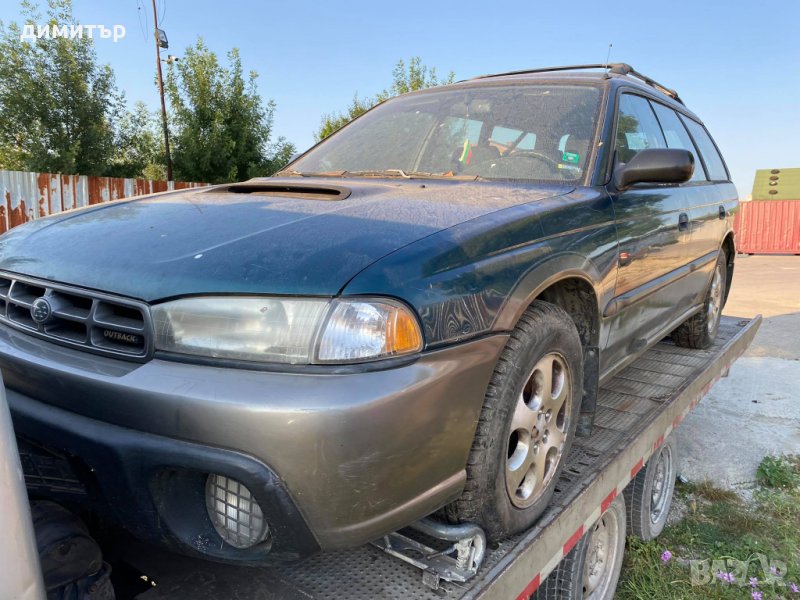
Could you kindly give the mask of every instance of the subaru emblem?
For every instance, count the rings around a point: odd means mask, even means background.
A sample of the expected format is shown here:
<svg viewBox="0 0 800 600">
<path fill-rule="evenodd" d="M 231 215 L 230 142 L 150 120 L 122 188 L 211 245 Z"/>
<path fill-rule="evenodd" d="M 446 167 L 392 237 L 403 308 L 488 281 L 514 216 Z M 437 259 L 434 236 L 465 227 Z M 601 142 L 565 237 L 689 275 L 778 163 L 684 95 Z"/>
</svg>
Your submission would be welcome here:
<svg viewBox="0 0 800 600">
<path fill-rule="evenodd" d="M 32 303 L 30 311 L 33 321 L 38 324 L 43 324 L 49 320 L 52 314 L 52 308 L 49 301 L 44 297 L 39 297 Z"/>
</svg>

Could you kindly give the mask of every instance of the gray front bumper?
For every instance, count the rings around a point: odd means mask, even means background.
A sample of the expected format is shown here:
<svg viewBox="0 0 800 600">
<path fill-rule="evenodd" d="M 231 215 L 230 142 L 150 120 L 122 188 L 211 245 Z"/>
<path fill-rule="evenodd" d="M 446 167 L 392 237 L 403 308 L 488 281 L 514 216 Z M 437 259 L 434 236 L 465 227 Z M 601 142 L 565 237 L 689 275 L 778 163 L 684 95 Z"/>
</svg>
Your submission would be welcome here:
<svg viewBox="0 0 800 600">
<path fill-rule="evenodd" d="M 463 485 L 467 458 L 489 378 L 508 336 L 498 335 L 428 353 L 407 364 L 390 369 L 343 374 L 294 372 L 280 373 L 187 364 L 157 358 L 145 364 L 135 364 L 61 347 L 0 326 L 0 364 L 7 387 L 21 395 L 95 420 L 146 433 L 248 454 L 268 466 L 280 479 L 323 549 L 359 545 L 430 513 L 457 496 Z"/>
</svg>

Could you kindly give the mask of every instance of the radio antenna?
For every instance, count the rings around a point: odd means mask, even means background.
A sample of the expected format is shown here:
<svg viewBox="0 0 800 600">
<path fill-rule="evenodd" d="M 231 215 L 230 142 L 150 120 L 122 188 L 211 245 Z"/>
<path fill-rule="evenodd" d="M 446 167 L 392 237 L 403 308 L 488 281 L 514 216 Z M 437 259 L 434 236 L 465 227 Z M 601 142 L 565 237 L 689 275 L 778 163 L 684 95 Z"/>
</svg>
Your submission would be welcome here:
<svg viewBox="0 0 800 600">
<path fill-rule="evenodd" d="M 604 67 L 604 75 L 607 79 L 608 75 L 608 66 L 610 58 L 610 55 L 612 47 L 612 43 L 610 43 L 609 42 L 607 55 Z"/>
</svg>

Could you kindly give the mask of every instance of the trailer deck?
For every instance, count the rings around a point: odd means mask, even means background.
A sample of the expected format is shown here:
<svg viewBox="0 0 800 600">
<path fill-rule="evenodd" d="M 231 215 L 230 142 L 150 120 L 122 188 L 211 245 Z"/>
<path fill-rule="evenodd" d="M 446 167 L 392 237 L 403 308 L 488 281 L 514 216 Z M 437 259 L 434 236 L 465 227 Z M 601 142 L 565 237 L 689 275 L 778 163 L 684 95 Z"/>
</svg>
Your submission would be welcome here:
<svg viewBox="0 0 800 600">
<path fill-rule="evenodd" d="M 466 584 L 444 583 L 437 591 L 423 584 L 421 571 L 390 556 L 370 545 L 350 550 L 320 554 L 298 564 L 266 568 L 235 567 L 179 556 L 142 544 L 133 544 L 125 551 L 125 561 L 147 575 L 156 585 L 138 596 L 137 600 L 161 600 L 250 599 L 269 600 L 378 599 L 433 600 L 443 597 L 468 600 L 481 598 L 522 600 L 528 598 L 648 460 L 650 456 L 750 344 L 760 324 L 760 315 L 751 320 L 723 317 L 715 344 L 709 350 L 688 350 L 663 340 L 601 387 L 594 431 L 590 437 L 576 438 L 550 507 L 534 527 L 488 550 L 478 574 Z M 422 535 L 413 531 L 409 537 Z"/>
</svg>

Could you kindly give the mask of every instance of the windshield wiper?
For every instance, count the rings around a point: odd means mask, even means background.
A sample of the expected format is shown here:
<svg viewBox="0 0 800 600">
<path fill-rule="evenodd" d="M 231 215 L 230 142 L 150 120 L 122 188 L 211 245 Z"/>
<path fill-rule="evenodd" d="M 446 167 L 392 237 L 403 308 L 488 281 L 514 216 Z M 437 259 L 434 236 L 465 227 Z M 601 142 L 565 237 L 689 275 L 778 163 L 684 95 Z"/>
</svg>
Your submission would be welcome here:
<svg viewBox="0 0 800 600">
<path fill-rule="evenodd" d="M 275 173 L 275 176 L 308 177 L 335 177 L 344 178 L 349 176 L 360 177 L 397 177 L 405 179 L 433 179 L 467 181 L 474 181 L 483 180 L 485 179 L 477 175 L 459 175 L 451 172 L 437 173 L 417 171 L 406 171 L 402 169 L 394 169 L 372 170 L 350 171 L 343 170 L 337 171 L 315 172 L 303 172 L 291 169 L 286 169 Z"/>
<path fill-rule="evenodd" d="M 287 169 L 275 173 L 274 176 L 286 176 L 309 177 L 345 177 L 348 171 L 310 172 L 303 172 L 291 169 Z"/>
<path fill-rule="evenodd" d="M 378 177 L 384 177 L 391 176 L 400 177 L 406 179 L 440 179 L 447 180 L 476 181 L 480 177 L 476 175 L 458 175 L 451 172 L 447 173 L 437 173 L 417 171 L 407 171 L 400 169 L 385 169 L 383 170 L 345 171 L 343 176 Z"/>
</svg>

